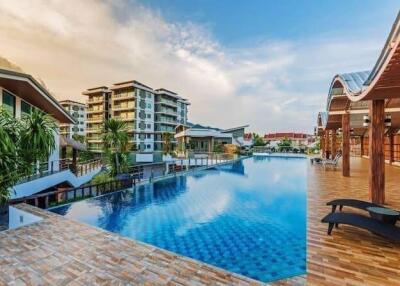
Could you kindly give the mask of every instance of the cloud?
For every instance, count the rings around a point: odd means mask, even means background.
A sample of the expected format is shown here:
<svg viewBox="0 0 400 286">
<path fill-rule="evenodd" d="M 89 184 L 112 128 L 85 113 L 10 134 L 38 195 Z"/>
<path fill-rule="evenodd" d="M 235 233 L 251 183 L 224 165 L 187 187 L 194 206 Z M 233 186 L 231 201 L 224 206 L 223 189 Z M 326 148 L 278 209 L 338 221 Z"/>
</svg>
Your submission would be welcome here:
<svg viewBox="0 0 400 286">
<path fill-rule="evenodd" d="M 330 80 L 335 73 L 364 69 L 371 67 L 380 47 L 380 42 L 375 39 L 358 38 L 352 35 L 344 38 L 320 37 L 298 41 L 282 41 L 271 39 L 256 46 L 226 47 L 216 39 L 207 27 L 189 22 L 181 23 L 168 22 L 158 13 L 142 6 L 136 2 L 112 1 L 100 2 L 92 0 L 80 1 L 38 1 L 33 5 L 31 1 L 0 1 L 0 55 L 21 66 L 25 71 L 43 79 L 58 99 L 85 100 L 80 92 L 91 87 L 135 79 L 156 88 L 163 87 L 174 90 L 191 101 L 189 116 L 191 121 L 222 127 L 250 124 L 252 130 L 259 132 L 274 131 L 312 131 L 317 111 L 324 107 L 326 95 Z"/>
</svg>

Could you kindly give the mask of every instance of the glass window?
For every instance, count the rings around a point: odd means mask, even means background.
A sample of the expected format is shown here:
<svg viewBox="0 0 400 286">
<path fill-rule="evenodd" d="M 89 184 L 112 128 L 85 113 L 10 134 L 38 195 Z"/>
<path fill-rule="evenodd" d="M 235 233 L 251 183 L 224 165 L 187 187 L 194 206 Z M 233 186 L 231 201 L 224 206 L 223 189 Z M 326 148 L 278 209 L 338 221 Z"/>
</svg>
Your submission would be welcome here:
<svg viewBox="0 0 400 286">
<path fill-rule="evenodd" d="M 10 115 L 15 116 L 15 97 L 7 91 L 3 90 L 3 99 L 2 101 L 3 107 Z"/>
<path fill-rule="evenodd" d="M 147 108 L 151 108 L 151 104 L 149 103 L 147 103 Z"/>
<path fill-rule="evenodd" d="M 21 101 L 21 113 L 22 115 L 26 114 L 30 114 L 32 109 L 32 106 L 26 102 L 25 101 Z"/>
</svg>

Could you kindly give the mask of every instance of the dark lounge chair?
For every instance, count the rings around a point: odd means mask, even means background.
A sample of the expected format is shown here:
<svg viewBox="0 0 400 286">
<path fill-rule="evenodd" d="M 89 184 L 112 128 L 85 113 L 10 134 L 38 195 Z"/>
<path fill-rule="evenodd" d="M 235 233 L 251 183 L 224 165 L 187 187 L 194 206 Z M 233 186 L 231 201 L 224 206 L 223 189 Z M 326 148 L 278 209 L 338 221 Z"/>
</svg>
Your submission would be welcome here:
<svg viewBox="0 0 400 286">
<path fill-rule="evenodd" d="M 374 203 L 353 199 L 337 199 L 329 202 L 326 204 L 332 206 L 332 213 L 334 213 L 337 207 L 338 206 L 339 206 L 339 210 L 342 211 L 344 205 L 345 206 L 351 207 L 367 211 L 368 206 L 369 207 L 380 207 L 384 208 L 385 207 Z"/>
<path fill-rule="evenodd" d="M 339 224 L 345 224 L 361 228 L 388 239 L 396 242 L 400 242 L 400 228 L 390 224 L 384 223 L 378 220 L 361 215 L 357 214 L 349 213 L 330 213 L 321 220 L 324 223 L 328 223 L 328 235 L 331 235 L 332 230 L 334 226 L 338 227 Z"/>
</svg>

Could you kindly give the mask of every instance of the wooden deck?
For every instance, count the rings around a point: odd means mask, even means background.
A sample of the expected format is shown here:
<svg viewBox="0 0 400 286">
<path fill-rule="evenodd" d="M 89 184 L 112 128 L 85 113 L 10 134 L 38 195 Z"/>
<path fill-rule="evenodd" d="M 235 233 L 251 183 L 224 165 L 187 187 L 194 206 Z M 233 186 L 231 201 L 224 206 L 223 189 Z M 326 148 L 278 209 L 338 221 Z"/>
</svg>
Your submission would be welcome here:
<svg viewBox="0 0 400 286">
<path fill-rule="evenodd" d="M 320 222 L 323 216 L 330 212 L 330 208 L 324 204 L 333 198 L 355 198 L 368 200 L 368 159 L 352 158 L 350 177 L 343 177 L 340 168 L 336 170 L 325 170 L 321 167 L 309 165 L 308 175 L 308 264 L 307 285 L 400 285 L 400 245 L 389 242 L 370 233 L 350 226 L 342 226 L 338 229 L 333 230 L 332 236 L 326 235 L 327 225 Z M 386 204 L 395 209 L 400 209 L 400 168 L 386 165 Z M 354 211 L 356 210 L 344 207 L 343 211 Z"/>
</svg>

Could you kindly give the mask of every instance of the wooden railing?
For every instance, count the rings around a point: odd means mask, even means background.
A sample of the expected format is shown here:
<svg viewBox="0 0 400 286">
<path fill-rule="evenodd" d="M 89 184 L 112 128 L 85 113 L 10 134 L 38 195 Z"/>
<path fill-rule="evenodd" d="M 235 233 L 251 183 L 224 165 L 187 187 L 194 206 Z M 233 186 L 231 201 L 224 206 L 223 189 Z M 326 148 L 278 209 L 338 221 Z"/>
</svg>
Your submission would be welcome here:
<svg viewBox="0 0 400 286">
<path fill-rule="evenodd" d="M 121 190 L 129 188 L 135 185 L 140 179 L 135 176 L 130 176 L 128 179 L 114 180 L 98 184 L 90 185 L 86 185 L 74 188 L 63 189 L 59 189 L 55 191 L 37 194 L 21 198 L 10 200 L 10 204 L 26 203 L 34 206 L 46 209 L 46 208 L 57 205 L 71 202 L 87 198 Z"/>
</svg>

